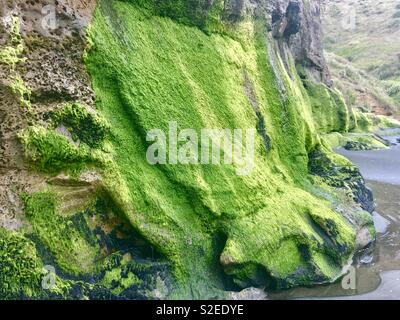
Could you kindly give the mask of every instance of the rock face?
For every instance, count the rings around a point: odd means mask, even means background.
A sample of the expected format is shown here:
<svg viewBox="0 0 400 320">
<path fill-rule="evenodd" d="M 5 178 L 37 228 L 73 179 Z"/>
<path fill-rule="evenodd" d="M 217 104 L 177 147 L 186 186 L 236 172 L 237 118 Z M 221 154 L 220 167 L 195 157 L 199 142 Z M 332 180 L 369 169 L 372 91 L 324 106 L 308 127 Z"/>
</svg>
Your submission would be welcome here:
<svg viewBox="0 0 400 320">
<path fill-rule="evenodd" d="M 154 258 L 154 249 L 140 237 L 128 231 L 130 227 L 107 207 L 103 193 L 102 176 L 96 168 L 88 168 L 77 176 L 64 169 L 50 173 L 46 168 L 51 166 L 47 163 L 41 171 L 34 167 L 22 145 L 21 134 L 33 127 L 49 127 L 54 125 L 54 130 L 77 148 L 87 138 L 86 142 L 99 140 L 103 129 L 94 115 L 95 97 L 83 60 L 87 44 L 86 29 L 90 23 L 96 4 L 95 0 L 25 1 L 3 1 L 0 6 L 0 247 L 2 263 L 0 270 L 0 297 L 5 298 L 33 298 L 116 299 L 123 298 L 130 299 L 161 298 L 165 296 L 165 290 L 159 290 L 168 270 L 168 265 L 154 265 L 155 260 L 137 252 L 151 251 Z M 63 279 L 52 291 L 41 290 L 42 270 L 44 263 L 51 264 Z M 2 254 L 13 256 L 15 251 L 24 256 L 18 259 L 18 266 L 3 259 Z M 156 277 L 139 289 L 138 277 L 145 278 L 149 272 Z M 45 140 L 39 141 L 54 151 L 58 142 Z M 99 260 L 104 260 L 99 274 L 91 274 Z M 65 169 L 73 165 L 73 159 L 68 157 L 63 159 Z M 136 264 L 137 254 L 148 260 L 145 265 Z M 72 106 L 74 116 L 67 120 L 66 106 Z M 59 125 L 55 121 L 55 114 L 61 116 Z M 66 152 L 66 142 L 58 156 Z M 135 246 L 135 252 L 131 252 L 130 246 Z M 34 229 L 26 233 L 23 228 Z M 22 195 L 36 195 L 31 197 Z"/>
<path fill-rule="evenodd" d="M 331 87 L 332 83 L 328 68 L 323 53 L 321 22 L 321 10 L 319 1 L 312 1 L 308 2 L 288 0 L 271 1 L 268 9 L 268 13 L 271 17 L 273 36 L 288 45 L 302 77 L 310 77 L 317 82 L 322 82 Z"/>
<path fill-rule="evenodd" d="M 345 190 L 349 190 L 352 194 L 354 201 L 360 204 L 363 209 L 372 214 L 376 207 L 375 206 L 373 195 L 371 190 L 366 186 L 365 181 L 360 172 L 355 166 L 348 162 L 341 165 L 335 162 L 322 152 L 315 150 L 309 156 L 309 166 L 310 172 L 323 178 L 324 178 L 328 185 Z"/>
<path fill-rule="evenodd" d="M 323 52 L 321 21 L 321 6 L 320 1 L 282 0 L 224 0 L 223 17 L 229 21 L 238 21 L 245 15 L 252 15 L 259 18 L 265 18 L 271 28 L 273 37 L 278 41 L 282 51 L 286 45 L 289 47 L 301 76 L 311 78 L 315 81 L 324 83 L 330 87 L 332 86 L 332 81 Z M 281 50 L 283 60 L 287 57 Z M 212 2 L 208 0 L 208 5 Z"/>
<path fill-rule="evenodd" d="M 2 48 L 12 48 L 13 42 L 12 37 L 22 37 L 23 51 L 14 53 L 16 59 L 22 59 L 14 68 L 11 64 L 1 63 L 0 76 L 0 169 L 2 173 L 0 177 L 0 208 L 5 212 L 0 218 L 0 225 L 11 223 L 16 227 L 21 225 L 22 213 L 22 204 L 19 200 L 19 194 L 23 192 L 30 192 L 43 188 L 46 179 L 28 170 L 28 166 L 24 161 L 21 147 L 16 134 L 31 124 L 34 117 L 41 118 L 45 112 L 57 109 L 58 105 L 67 101 L 78 101 L 93 107 L 94 98 L 89 79 L 81 62 L 83 52 L 86 46 L 85 29 L 89 22 L 95 5 L 95 1 L 67 1 L 59 2 L 57 6 L 54 1 L 7 1 L 1 4 L 0 11 L 1 21 L 0 25 L 1 35 L 0 43 Z M 47 13 L 43 8 L 53 10 L 57 17 L 57 26 L 54 30 L 46 27 L 49 20 Z M 7 33 L 12 27 L 13 19 L 17 19 L 18 28 L 21 35 Z M 24 97 L 29 97 L 29 107 L 21 108 Z M 37 114 L 33 116 L 29 108 L 37 110 Z M 14 89 L 19 82 L 22 89 Z M 20 92 L 25 88 L 26 92 Z"/>
<path fill-rule="evenodd" d="M 321 21 L 321 5 L 319 0 L 306 2 L 301 0 L 223 0 L 221 6 L 221 18 L 232 23 L 240 21 L 245 16 L 251 15 L 258 18 L 265 19 L 271 28 L 273 37 L 280 42 L 281 47 L 288 45 L 302 76 L 307 76 L 318 82 L 323 82 L 329 86 L 333 85 L 330 75 L 323 53 Z M 176 7 L 161 1 L 155 1 L 155 11 L 164 15 L 179 19 L 187 23 L 197 25 L 205 28 L 207 24 L 206 22 L 213 7 L 218 1 L 208 0 L 200 0 L 187 2 L 183 0 L 178 0 Z M 283 54 L 281 58 L 285 59 L 287 55 Z"/>
<path fill-rule="evenodd" d="M 313 193 L 304 187 L 315 174 L 333 183 L 328 193 L 335 194 L 336 188 L 353 190 L 350 198 L 370 212 L 373 200 L 356 168 L 337 165 L 344 159 L 326 159 L 332 152 L 323 148 L 313 121 L 312 104 L 303 83 L 317 83 L 329 92 L 330 78 L 322 52 L 319 2 L 279 0 L 173 1 L 146 0 L 139 2 L 118 0 L 80 1 L 67 0 L 26 2 L 14 0 L 0 6 L 0 229 L 0 244 L 27 257 L 15 277 L 0 277 L 1 294 L 6 297 L 57 298 L 228 298 L 265 299 L 263 292 L 250 286 L 281 288 L 334 281 L 340 276 L 357 248 L 357 233 L 362 230 L 363 239 L 373 239 L 368 229 L 373 221 L 358 207 L 334 211 L 328 195 L 321 201 L 321 192 Z M 253 173 L 240 178 L 230 166 L 189 166 L 179 165 L 152 166 L 145 160 L 147 132 L 155 128 L 165 129 L 171 120 L 186 128 L 256 128 L 258 132 Z M 61 278 L 52 292 L 40 290 L 42 266 L 51 263 Z M 316 181 L 313 189 L 322 191 L 322 186 Z M 13 268 L 12 261 L 7 260 L 6 271 Z M 24 282 L 24 271 L 31 281 Z"/>
</svg>

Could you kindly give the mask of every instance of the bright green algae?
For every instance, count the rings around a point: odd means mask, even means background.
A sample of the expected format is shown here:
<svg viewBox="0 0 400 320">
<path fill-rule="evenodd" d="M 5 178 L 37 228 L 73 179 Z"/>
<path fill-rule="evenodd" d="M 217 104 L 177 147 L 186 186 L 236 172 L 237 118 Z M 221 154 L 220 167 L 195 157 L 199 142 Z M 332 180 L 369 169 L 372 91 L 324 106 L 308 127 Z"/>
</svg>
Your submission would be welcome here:
<svg viewBox="0 0 400 320">
<path fill-rule="evenodd" d="M 63 172 L 76 178 L 86 169 L 96 168 L 105 180 L 105 190 L 111 198 L 109 206 L 127 218 L 132 226 L 172 263 L 178 285 L 169 297 L 211 298 L 225 296 L 224 290 L 232 287 L 228 274 L 240 288 L 250 285 L 280 287 L 331 281 L 337 278 L 350 257 L 354 246 L 354 232 L 340 215 L 331 210 L 329 203 L 306 191 L 320 188 L 308 181 L 308 154 L 319 147 L 318 131 L 346 130 L 350 127 L 351 115 L 342 112 L 341 98 L 322 85 L 313 95 L 305 90 L 290 60 L 290 78 L 278 54 L 274 53 L 275 68 L 271 68 L 264 22 L 245 19 L 236 25 L 223 24 L 217 17 L 221 9 L 218 1 L 208 15 L 185 6 L 178 10 L 169 7 L 186 1 L 166 2 L 164 7 L 150 7 L 150 11 L 126 2 L 104 1 L 99 4 L 90 34 L 90 45 L 86 61 L 97 96 L 98 116 L 76 103 L 67 103 L 50 114 L 47 128 L 35 124 L 19 134 L 27 158 L 36 170 L 51 176 Z M 4 252 L 22 252 L 26 258 L 15 264 L 4 258 L 4 270 L 13 270 L 14 277 L 0 278 L 0 284 L 8 285 L 9 296 L 66 298 L 149 297 L 157 279 L 155 272 L 160 270 L 150 265 L 143 265 L 119 253 L 100 260 L 100 245 L 89 226 L 98 213 L 62 212 L 63 190 L 58 195 L 50 185 L 49 189 L 24 197 L 27 218 L 32 228 L 22 235 L 0 236 Z M 153 128 L 167 129 L 169 121 L 177 121 L 179 129 L 194 128 L 198 133 L 203 128 L 246 129 L 260 127 L 260 116 L 255 114 L 254 97 L 265 124 L 265 135 L 257 137 L 255 167 L 250 176 L 236 176 L 235 166 L 191 165 L 151 166 L 146 159 L 146 133 Z M 40 286 L 44 256 L 39 257 L 37 250 L 50 256 L 52 262 L 67 280 L 58 279 L 54 292 L 43 291 Z M 319 101 L 328 101 L 334 110 L 325 117 Z M 277 80 L 278 75 L 286 87 L 283 95 Z M 198 20 L 186 15 L 188 11 L 198 13 Z M 266 134 L 272 146 L 265 148 Z M 170 16 L 175 19 L 163 18 L 156 15 Z M 313 117 L 319 119 L 314 126 Z"/>
<path fill-rule="evenodd" d="M 47 290 L 43 290 L 42 283 L 47 273 L 44 265 L 37 251 L 35 243 L 26 235 L 19 232 L 6 230 L 0 227 L 0 299 L 39 299 L 68 297 L 67 293 L 71 287 L 70 283 L 66 282 L 55 276 L 53 286 Z"/>
<path fill-rule="evenodd" d="M 310 102 L 312 107 L 314 120 L 318 130 L 320 133 L 341 132 L 347 132 L 354 129 L 356 126 L 356 120 L 354 115 L 352 109 L 347 106 L 340 92 L 334 89 L 327 88 L 324 84 L 316 84 L 309 81 L 305 81 L 305 87 L 310 98 Z"/>
<path fill-rule="evenodd" d="M 51 173 L 56 173 L 63 169 L 71 171 L 81 171 L 86 163 L 91 160 L 89 149 L 84 146 L 75 146 L 64 136 L 54 131 L 48 130 L 42 127 L 32 126 L 22 132 L 19 137 L 25 149 L 25 157 L 40 171 Z"/>
<path fill-rule="evenodd" d="M 57 264 L 65 271 L 75 275 L 88 273 L 93 270 L 94 263 L 99 257 L 99 249 L 93 236 L 87 231 L 85 235 L 74 220 L 70 217 L 63 217 L 57 213 L 58 197 L 55 193 L 48 191 L 43 191 L 26 198 L 26 208 L 27 216 L 33 227 L 35 233 L 46 247 L 53 255 Z"/>
<path fill-rule="evenodd" d="M 171 278 L 168 274 L 168 265 L 164 261 L 153 258 L 152 263 L 139 257 L 137 250 L 130 250 L 135 237 L 123 240 L 117 237 L 106 241 L 119 242 L 129 241 L 129 247 L 118 246 L 107 256 L 103 257 L 100 252 L 104 247 L 104 243 L 95 237 L 100 234 L 94 232 L 92 224 L 94 218 L 98 219 L 105 214 L 97 202 L 83 211 L 69 214 L 61 213 L 59 206 L 61 196 L 48 189 L 31 195 L 25 195 L 26 210 L 28 218 L 33 230 L 21 230 L 17 232 L 6 230 L 0 227 L 0 299 L 138 299 L 158 297 L 159 291 L 163 289 L 163 285 L 156 284 L 159 279 Z M 52 276 L 55 282 L 49 287 L 43 287 L 50 267 L 56 272 Z M 107 219 L 113 217 L 107 212 Z"/>
<path fill-rule="evenodd" d="M 279 70 L 287 88 L 287 97 L 281 96 L 269 61 L 264 24 L 246 19 L 223 34 L 212 33 L 208 35 L 199 29 L 178 23 L 168 18 L 154 16 L 139 6 L 121 1 L 100 1 L 90 31 L 90 48 L 86 60 L 96 93 L 98 111 L 110 124 L 114 163 L 105 176 L 109 192 L 134 227 L 160 250 L 173 264 L 179 287 L 171 296 L 203 298 L 216 296 L 224 286 L 220 262 L 238 285 L 264 285 L 270 282 L 277 287 L 331 281 L 340 275 L 354 248 L 355 233 L 343 218 L 332 210 L 329 203 L 307 192 L 308 178 L 308 153 L 318 145 L 318 138 L 312 122 L 312 109 L 298 79 L 291 81 L 280 61 Z M 146 133 L 155 127 L 168 132 L 168 122 L 177 121 L 179 129 L 192 128 L 199 132 L 202 128 L 255 129 L 258 120 L 244 88 L 245 72 L 251 80 L 259 107 L 265 119 L 265 126 L 273 148 L 267 152 L 261 137 L 257 137 L 255 167 L 249 176 L 237 176 L 233 166 L 191 165 L 169 165 L 151 166 L 146 159 Z"/>
<path fill-rule="evenodd" d="M 71 104 L 67 104 L 61 109 L 54 112 L 49 115 L 53 119 L 52 127 L 55 128 L 60 125 L 65 125 L 71 135 L 73 140 L 83 142 L 91 148 L 98 148 L 102 146 L 106 137 L 109 132 L 109 126 L 103 119 L 94 114 L 88 112 L 82 105 L 75 103 Z"/>
<path fill-rule="evenodd" d="M 18 64 L 26 60 L 24 44 L 19 30 L 20 20 L 14 16 L 9 32 L 10 36 L 9 46 L 0 49 L 0 64 L 5 64 L 9 73 L 9 86 L 24 108 L 15 112 L 29 112 L 30 126 L 18 133 L 27 163 L 31 165 L 29 169 L 48 178 L 47 187 L 40 191 L 29 194 L 20 194 L 25 206 L 25 216 L 21 217 L 23 226 L 16 232 L 0 228 L 0 299 L 139 299 L 157 297 L 162 292 L 163 284 L 156 283 L 169 277 L 169 264 L 152 255 L 151 259 L 141 252 L 139 247 L 131 248 L 137 237 L 132 231 L 127 235 L 120 230 L 127 224 L 108 208 L 107 199 L 98 186 L 78 181 L 80 174 L 88 169 L 101 171 L 104 165 L 112 169 L 112 161 L 106 154 L 104 143 L 109 131 L 108 124 L 91 110 L 77 103 L 68 103 L 58 106 L 57 110 L 44 115 L 42 119 L 31 106 L 30 91 L 25 85 L 18 70 Z M 70 176 L 66 185 L 54 185 L 49 181 L 61 173 Z M 53 286 L 44 288 L 43 284 L 49 276 L 47 266 L 55 271 Z M 103 205 L 99 206 L 99 196 Z"/>
<path fill-rule="evenodd" d="M 15 232 L 5 230 L 0 227 L 0 298 L 12 298 L 20 295 L 33 296 L 39 292 L 42 273 L 42 264 L 38 257 L 33 243 L 21 235 Z"/>
</svg>

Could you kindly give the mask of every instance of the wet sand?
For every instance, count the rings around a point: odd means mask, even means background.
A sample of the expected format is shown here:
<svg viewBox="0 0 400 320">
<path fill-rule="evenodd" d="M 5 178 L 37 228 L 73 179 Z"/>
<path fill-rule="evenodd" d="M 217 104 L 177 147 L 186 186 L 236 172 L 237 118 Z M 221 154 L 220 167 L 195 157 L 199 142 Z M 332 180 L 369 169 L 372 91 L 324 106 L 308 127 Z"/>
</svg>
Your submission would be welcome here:
<svg viewBox="0 0 400 320">
<path fill-rule="evenodd" d="M 398 185 L 400 185 L 400 145 L 398 144 L 387 150 L 359 151 L 349 151 L 342 149 L 336 150 L 341 154 L 350 159 L 353 163 L 357 164 L 361 172 L 366 180 Z M 396 141 L 394 137 L 387 137 L 394 141 Z"/>
<path fill-rule="evenodd" d="M 369 151 L 348 151 L 341 149 L 337 151 L 348 158 L 359 167 L 363 175 L 367 180 L 368 186 L 373 190 L 377 208 L 374 214 L 374 220 L 377 232 L 377 242 L 373 251 L 355 259 L 354 265 L 356 272 L 356 290 L 344 290 L 340 281 L 333 284 L 317 286 L 309 288 L 296 288 L 270 294 L 270 298 L 275 299 L 328 299 L 351 300 L 400 300 L 400 146 L 399 144 L 387 150 Z M 398 137 L 389 137 L 394 143 Z"/>
<path fill-rule="evenodd" d="M 400 300 L 400 271 L 388 271 L 380 273 L 382 279 L 381 283 L 377 289 L 369 293 L 358 295 L 346 297 L 336 297 L 331 300 Z"/>
</svg>

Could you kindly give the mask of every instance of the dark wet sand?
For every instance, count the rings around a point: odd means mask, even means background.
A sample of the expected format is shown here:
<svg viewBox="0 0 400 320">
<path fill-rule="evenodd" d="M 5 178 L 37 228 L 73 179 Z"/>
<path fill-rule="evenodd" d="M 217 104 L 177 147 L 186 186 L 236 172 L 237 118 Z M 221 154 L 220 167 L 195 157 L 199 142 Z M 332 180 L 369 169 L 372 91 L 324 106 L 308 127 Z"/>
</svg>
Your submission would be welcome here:
<svg viewBox="0 0 400 320">
<path fill-rule="evenodd" d="M 368 186 L 373 190 L 377 207 L 374 219 L 377 231 L 377 242 L 373 254 L 366 255 L 356 261 L 354 265 L 356 269 L 356 290 L 346 290 L 342 288 L 341 281 L 328 285 L 317 286 L 310 288 L 297 288 L 270 294 L 271 299 L 318 299 L 361 300 L 400 300 L 400 144 L 388 150 L 370 151 L 347 151 L 342 149 L 337 151 L 348 158 L 359 167 L 363 175 L 367 180 Z M 390 137 L 392 141 L 396 141 L 397 137 Z"/>
<path fill-rule="evenodd" d="M 339 149 L 338 152 L 348 158 L 359 167 L 361 172 L 366 180 L 374 181 L 391 184 L 400 185 L 400 144 L 387 150 L 361 151 L 348 151 L 344 149 Z"/>
</svg>

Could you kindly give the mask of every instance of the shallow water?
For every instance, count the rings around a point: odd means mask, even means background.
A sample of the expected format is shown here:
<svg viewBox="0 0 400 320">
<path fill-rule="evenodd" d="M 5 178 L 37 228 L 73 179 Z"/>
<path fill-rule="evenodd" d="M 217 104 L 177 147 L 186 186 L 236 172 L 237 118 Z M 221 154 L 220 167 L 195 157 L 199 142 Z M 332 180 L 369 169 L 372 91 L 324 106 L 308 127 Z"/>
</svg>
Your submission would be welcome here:
<svg viewBox="0 0 400 320">
<path fill-rule="evenodd" d="M 377 231 L 377 242 L 372 253 L 365 254 L 355 259 L 354 263 L 356 280 L 356 290 L 343 289 L 341 281 L 333 284 L 317 286 L 309 288 L 297 288 L 278 292 L 270 294 L 270 298 L 275 299 L 361 299 L 365 300 L 372 299 L 400 299 L 400 146 L 399 144 L 388 150 L 368 151 L 348 151 L 340 149 L 339 153 L 347 157 L 360 168 L 363 175 L 367 180 L 368 186 L 373 190 L 377 208 L 374 214 L 374 220 Z M 393 143 L 398 137 L 388 137 Z"/>
<path fill-rule="evenodd" d="M 398 144 L 386 150 L 360 151 L 350 151 L 343 149 L 336 150 L 341 154 L 348 158 L 359 167 L 361 172 L 366 180 L 376 181 L 384 183 L 400 185 L 400 144 Z M 386 139 L 390 139 L 390 141 L 395 142 L 398 137 L 385 137 Z"/>
</svg>

